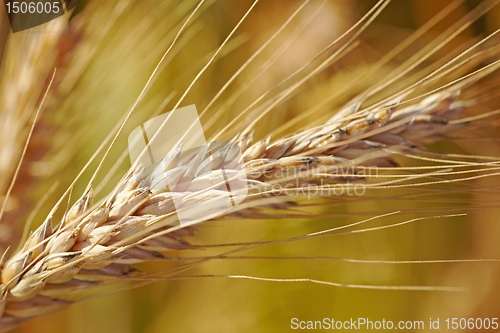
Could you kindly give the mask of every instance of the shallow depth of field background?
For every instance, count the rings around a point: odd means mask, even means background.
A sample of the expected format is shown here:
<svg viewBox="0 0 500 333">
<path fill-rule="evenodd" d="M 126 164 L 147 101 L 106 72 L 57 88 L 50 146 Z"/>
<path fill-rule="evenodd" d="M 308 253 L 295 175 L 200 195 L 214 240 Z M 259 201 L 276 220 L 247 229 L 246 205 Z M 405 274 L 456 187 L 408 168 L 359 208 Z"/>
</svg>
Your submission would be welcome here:
<svg viewBox="0 0 500 333">
<path fill-rule="evenodd" d="M 207 274 L 250 275 L 273 278 L 307 278 L 350 284 L 438 286 L 462 286 L 472 288 L 470 293 L 368 290 L 330 287 L 302 282 L 284 283 L 208 278 L 157 283 L 82 302 L 57 313 L 33 320 L 19 327 L 15 332 L 229 332 L 288 332 L 291 318 L 303 320 L 321 320 L 326 317 L 342 320 L 363 317 L 373 320 L 425 320 L 440 318 L 442 323 L 448 317 L 500 317 L 500 305 L 495 296 L 500 291 L 498 263 L 427 264 L 382 264 L 348 263 L 331 260 L 224 260 L 212 260 L 184 274 L 188 275 Z M 193 8 L 193 1 L 81 1 L 74 19 L 75 26 L 86 26 L 87 33 L 71 56 L 67 67 L 59 72 L 62 82 L 46 118 L 47 130 L 42 136 L 49 147 L 47 155 L 32 165 L 36 185 L 21 195 L 30 203 L 26 210 L 9 212 L 9 223 L 23 224 L 36 202 L 57 179 L 62 183 L 48 201 L 52 204 L 136 97 L 178 28 L 179 14 Z M 310 233 L 358 221 L 382 213 L 402 209 L 402 214 L 373 221 L 366 227 L 393 223 L 421 216 L 466 212 L 469 216 L 428 220 L 400 227 L 370 233 L 326 237 L 264 247 L 239 254 L 258 256 L 323 256 L 375 260 L 410 260 L 500 258 L 497 197 L 466 194 L 438 194 L 441 186 L 432 197 L 423 189 L 372 191 L 360 198 L 336 197 L 327 200 L 332 204 L 317 208 L 298 208 L 311 216 L 305 219 L 261 220 L 224 220 L 204 223 L 195 238 L 188 240 L 195 244 L 227 243 L 277 239 Z M 257 135 L 259 139 L 342 88 L 351 80 L 452 1 L 442 0 L 394 0 L 360 38 L 362 43 L 307 84 L 300 93 L 257 125 Z M 151 116 L 167 97 L 172 97 L 162 112 L 169 111 L 192 79 L 224 39 L 252 2 L 221 0 L 206 8 L 196 23 L 187 30 L 179 48 L 157 79 L 126 130 L 130 130 Z M 270 69 L 265 72 L 207 132 L 207 137 L 227 123 L 263 92 L 300 67 L 361 17 L 376 1 L 336 1 L 330 0 Z M 283 0 L 260 2 L 216 61 L 199 80 L 181 105 L 195 104 L 200 113 L 218 90 L 257 48 L 268 39 L 301 3 Z M 477 5 L 480 1 L 465 1 L 445 19 L 381 70 L 337 98 L 334 103 L 318 111 L 321 116 L 336 111 L 358 93 L 381 80 L 394 68 Z M 431 145 L 430 149 L 439 152 L 498 156 L 500 152 L 495 130 L 474 133 L 492 140 L 467 140 L 445 141 Z M 495 8 L 429 60 L 434 61 L 446 56 L 474 36 L 484 35 L 500 28 L 500 7 Z M 303 20 L 321 3 L 313 0 L 295 22 L 254 62 L 219 100 L 214 110 L 228 99 L 291 34 L 298 21 Z M 500 184 L 497 178 L 488 178 L 455 187 L 462 190 L 470 186 L 494 188 Z M 125 134 L 101 174 L 101 181 L 126 146 Z M 118 173 L 97 196 L 106 194 L 129 165 L 127 159 Z M 202 256 L 213 252 L 189 251 L 171 256 Z M 170 263 L 156 263 L 140 266 L 145 269 L 169 267 Z M 39 224 L 52 206 L 47 204 L 34 221 Z M 493 96 L 484 108 L 497 109 L 499 100 Z M 286 134 L 299 129 L 312 118 L 291 126 Z M 81 181 L 74 191 L 76 199 L 87 182 Z M 71 70 L 75 64 L 86 63 L 82 71 Z M 210 122 L 213 112 L 201 119 L 204 125 Z M 416 165 L 416 161 L 398 160 L 405 165 Z M 443 198 L 457 199 L 456 203 L 437 200 Z M 53 136 L 54 127 L 62 128 Z M 58 156 L 59 165 L 51 165 Z M 330 216 L 315 217 L 319 212 Z"/>
</svg>

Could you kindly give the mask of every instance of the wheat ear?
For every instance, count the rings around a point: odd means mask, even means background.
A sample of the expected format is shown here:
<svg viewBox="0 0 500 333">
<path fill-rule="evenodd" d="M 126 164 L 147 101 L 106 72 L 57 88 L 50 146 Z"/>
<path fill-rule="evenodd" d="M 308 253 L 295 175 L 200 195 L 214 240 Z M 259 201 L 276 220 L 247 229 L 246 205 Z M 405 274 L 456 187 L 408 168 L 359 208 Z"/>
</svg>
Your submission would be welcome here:
<svg viewBox="0 0 500 333">
<path fill-rule="evenodd" d="M 179 148 L 162 160 L 162 169 L 179 180 L 180 187 L 167 192 L 154 189 L 155 178 L 151 176 L 138 182 L 139 169 L 131 169 L 104 201 L 92 209 L 92 190 L 87 191 L 72 207 L 54 231 L 52 215 L 36 230 L 31 234 L 20 252 L 15 254 L 5 265 L 2 271 L 2 304 L 5 309 L 1 322 L 4 327 L 67 305 L 68 301 L 58 297 L 70 291 L 96 287 L 98 283 L 138 273 L 129 264 L 162 258 L 162 252 L 174 249 L 189 249 L 191 245 L 181 238 L 193 234 L 195 229 L 179 227 L 175 211 L 174 198 L 181 198 L 184 204 L 176 209 L 190 209 L 200 204 L 207 214 L 220 208 L 213 201 L 224 182 L 219 171 L 223 165 L 231 177 L 242 170 L 232 170 L 229 164 L 242 149 L 247 179 L 253 180 L 248 186 L 248 197 L 241 206 L 236 206 L 230 214 L 239 214 L 250 207 L 269 204 L 269 194 L 273 195 L 272 184 L 296 182 L 309 184 L 323 180 L 332 185 L 340 179 L 338 175 L 324 173 L 340 165 L 394 166 L 393 156 L 415 148 L 421 138 L 461 128 L 464 124 L 456 121 L 464 104 L 457 101 L 457 86 L 425 98 L 419 103 L 396 110 L 395 106 L 384 106 L 344 121 L 334 118 L 325 125 L 273 142 L 268 139 L 251 144 L 252 133 L 242 134 L 233 141 L 237 146 L 215 151 L 211 157 L 204 151 L 200 151 L 189 161 L 178 164 Z M 290 171 L 293 167 L 293 175 L 277 178 L 271 175 Z M 281 195 L 274 195 L 279 205 L 287 204 L 279 202 L 289 200 Z M 210 169 L 213 162 L 217 165 L 217 170 Z M 351 176 L 357 176 L 353 168 Z M 317 172 L 321 166 L 322 174 Z"/>
</svg>

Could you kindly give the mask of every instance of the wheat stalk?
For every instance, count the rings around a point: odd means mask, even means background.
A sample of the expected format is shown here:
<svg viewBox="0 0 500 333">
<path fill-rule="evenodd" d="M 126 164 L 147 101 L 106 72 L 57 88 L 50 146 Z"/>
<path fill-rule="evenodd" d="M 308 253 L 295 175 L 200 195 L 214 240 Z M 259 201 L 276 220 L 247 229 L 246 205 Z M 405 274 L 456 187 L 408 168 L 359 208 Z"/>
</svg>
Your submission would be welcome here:
<svg viewBox="0 0 500 333">
<path fill-rule="evenodd" d="M 223 215 L 244 218 L 268 208 L 285 209 L 311 194 L 321 197 L 337 184 L 364 182 L 368 176 L 359 174 L 360 168 L 367 166 L 398 170 L 394 157 L 409 156 L 444 162 L 423 149 L 423 144 L 438 139 L 446 134 L 471 126 L 468 121 L 478 120 L 461 116 L 464 110 L 475 105 L 474 98 L 460 99 L 460 92 L 500 67 L 498 60 L 471 72 L 473 67 L 498 52 L 494 47 L 465 58 L 466 51 L 407 88 L 364 109 L 360 108 L 370 92 L 353 100 L 329 119 L 321 120 L 319 124 L 283 138 L 273 140 L 269 137 L 255 142 L 254 129 L 258 121 L 279 103 L 295 92 L 301 85 L 349 48 L 347 44 L 291 87 L 285 89 L 258 108 L 248 108 L 248 118 L 232 128 L 226 128 L 214 135 L 216 140 L 232 135 L 231 144 L 209 151 L 201 148 L 189 160 L 180 162 L 181 146 L 173 150 L 161 161 L 156 170 L 147 172 L 140 166 L 133 166 L 108 195 L 94 205 L 92 185 L 95 175 L 84 193 L 58 223 L 54 217 L 61 200 L 52 210 L 41 226 L 31 233 L 18 252 L 14 253 L 3 266 L 1 277 L 1 309 L 0 330 L 9 329 L 28 319 L 65 307 L 74 301 L 73 296 L 109 284 L 136 279 L 142 281 L 155 280 L 155 275 L 141 273 L 132 266 L 137 263 L 165 258 L 167 251 L 195 248 L 182 237 L 194 235 L 196 228 L 179 226 L 178 213 L 185 211 L 202 211 L 207 216 L 220 215 L 227 203 L 220 198 L 226 182 L 220 171 L 224 169 L 231 181 L 239 181 L 243 176 L 249 181 L 233 192 L 234 197 L 246 192 L 245 200 Z M 460 161 L 440 172 L 411 175 L 390 174 L 385 177 L 400 177 L 397 181 L 368 182 L 369 187 L 399 186 L 402 181 L 408 186 L 420 186 L 420 178 L 464 174 L 457 168 L 482 166 L 483 176 L 495 175 L 497 162 L 476 163 Z M 155 70 L 130 112 L 129 116 L 138 104 L 154 76 Z M 372 11 L 374 18 L 387 2 L 381 1 Z M 165 180 L 165 173 L 169 178 L 169 191 L 157 185 Z M 417 97 L 407 98 L 420 89 L 427 89 Z M 429 90 L 429 83 L 439 83 L 438 88 Z M 468 52 L 487 40 L 490 36 L 475 44 Z M 443 86 L 443 78 L 456 78 Z M 194 83 L 196 78 L 178 102 L 177 107 Z M 222 48 L 223 44 L 208 63 L 207 68 Z M 340 175 L 336 172 L 340 167 L 348 171 Z M 287 188 L 289 192 L 276 191 L 276 187 Z M 181 266 L 169 275 L 186 267 Z M 235 161 L 241 153 L 241 160 Z"/>
</svg>

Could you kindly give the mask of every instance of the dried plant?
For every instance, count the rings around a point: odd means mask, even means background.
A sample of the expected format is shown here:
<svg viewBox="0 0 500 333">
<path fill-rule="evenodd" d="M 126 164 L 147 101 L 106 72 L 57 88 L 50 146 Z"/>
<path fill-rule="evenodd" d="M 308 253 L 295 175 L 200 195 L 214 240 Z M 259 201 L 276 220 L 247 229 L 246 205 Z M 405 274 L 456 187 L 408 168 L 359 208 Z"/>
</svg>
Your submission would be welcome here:
<svg viewBox="0 0 500 333">
<path fill-rule="evenodd" d="M 232 144 L 200 149 L 187 160 L 181 160 L 181 145 L 167 154 L 153 171 L 134 164 L 108 194 L 94 199 L 96 177 L 124 129 L 133 114 L 141 112 L 139 105 L 157 77 L 157 73 L 177 48 L 202 10 L 209 5 L 202 1 L 193 8 L 193 3 L 179 7 L 179 23 L 172 28 L 171 43 L 128 112 L 107 136 L 99 148 L 51 210 L 44 222 L 24 239 L 17 250 L 6 255 L 1 274 L 1 308 L 0 329 L 7 330 L 28 319 L 52 312 L 78 301 L 101 295 L 104 287 L 134 280 L 134 286 L 162 279 L 189 277 L 177 275 L 200 263 L 265 245 L 346 232 L 338 230 L 360 224 L 364 221 L 311 234 L 274 241 L 202 245 L 196 244 L 196 227 L 179 224 L 179 214 L 186 213 L 200 220 L 277 218 L 294 214 L 302 216 L 293 209 L 304 205 L 329 205 L 322 198 L 333 196 L 338 185 L 354 191 L 360 183 L 367 190 L 427 186 L 459 182 L 497 175 L 497 161 L 487 157 L 449 155 L 428 151 L 426 145 L 458 133 L 491 127 L 492 123 L 481 122 L 497 112 L 475 112 L 484 101 L 490 85 L 488 79 L 500 65 L 495 33 L 468 44 L 457 52 L 441 59 L 418 72 L 414 70 L 493 6 L 496 2 L 484 2 L 394 71 L 393 75 L 359 93 L 355 87 L 373 74 L 459 3 L 453 3 L 378 62 L 368 68 L 329 99 L 325 99 L 278 129 L 274 136 L 260 135 L 259 126 L 269 114 L 294 97 L 312 80 L 354 49 L 360 35 L 390 2 L 381 0 L 347 31 L 285 79 L 256 98 L 224 127 L 213 128 L 230 105 L 223 103 L 204 128 L 213 133 L 210 142 L 228 141 Z M 83 72 L 82 56 L 96 51 L 88 48 L 95 39 L 106 37 L 105 31 L 94 37 L 88 23 L 90 15 L 100 15 L 111 26 L 114 21 L 105 14 L 123 12 L 130 3 L 119 1 L 97 10 L 97 2 L 92 2 L 61 38 L 72 47 L 55 47 L 54 41 L 34 40 L 26 56 L 34 58 L 39 51 L 48 58 L 67 53 L 65 65 L 53 60 L 59 66 L 55 73 L 38 67 L 41 60 L 31 59 L 11 67 L 23 72 L 28 78 L 14 74 L 4 77 L 18 93 L 13 95 L 4 88 L 4 93 L 12 97 L 17 106 L 2 108 L 2 117 L 16 116 L 15 127 L 3 122 L 6 127 L 1 148 L 13 154 L 1 161 L 17 161 L 22 154 L 21 138 L 38 126 L 36 111 L 44 110 L 69 97 L 57 87 L 76 81 Z M 138 263 L 174 259 L 168 255 L 171 250 L 200 250 L 209 248 L 221 249 L 219 253 L 202 257 L 188 257 L 188 262 L 166 270 L 146 272 L 133 267 Z M 205 116 L 227 88 L 310 2 L 306 0 L 276 32 L 236 73 L 211 101 L 199 116 Z M 105 148 L 104 156 L 90 178 L 82 196 L 61 216 L 56 215 L 79 179 Z M 171 109 L 179 108 L 194 85 L 228 45 L 235 32 L 257 4 L 257 0 L 207 61 Z M 356 288 L 430 290 L 462 290 L 456 287 L 351 285 Z M 244 196 L 244 201 L 226 212 L 227 198 L 223 195 L 228 177 L 233 186 L 232 197 Z M 353 90 L 357 95 L 339 109 L 331 108 L 330 103 Z M 425 166 L 400 165 L 397 159 L 401 157 L 428 162 Z M 37 82 L 31 78 L 41 76 L 49 78 L 46 85 L 28 86 L 18 81 Z M 113 167 L 95 192 L 100 192 L 117 170 Z M 297 31 L 304 28 L 325 3 L 318 3 L 307 21 Z M 12 162 L 1 169 L 3 174 L 15 174 Z M 254 79 L 258 78 L 273 61 L 271 56 Z M 365 169 L 377 167 L 377 174 L 366 174 Z M 323 115 L 315 116 L 323 107 L 331 110 Z M 306 281 L 337 285 L 332 282 L 301 279 Z M 157 186 L 165 181 L 166 175 L 170 178 L 167 186 Z M 29 100 L 30 104 L 18 110 L 20 104 Z M 127 156 L 126 150 L 117 161 L 122 162 Z M 353 232 L 375 231 L 368 227 Z M 236 275 L 231 278 L 260 278 Z M 22 47 L 10 43 L 7 49 Z M 30 66 L 28 72 L 18 66 Z M 15 135 L 7 131 L 12 129 L 20 133 Z M 59 27 L 66 21 L 58 20 Z"/>
</svg>

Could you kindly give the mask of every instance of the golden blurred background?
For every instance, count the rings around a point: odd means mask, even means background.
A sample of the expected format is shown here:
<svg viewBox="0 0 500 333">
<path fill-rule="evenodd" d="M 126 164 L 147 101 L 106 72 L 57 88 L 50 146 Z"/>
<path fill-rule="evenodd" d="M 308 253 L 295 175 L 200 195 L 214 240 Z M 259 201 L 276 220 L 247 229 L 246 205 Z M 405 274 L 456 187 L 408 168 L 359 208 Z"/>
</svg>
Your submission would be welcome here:
<svg viewBox="0 0 500 333">
<path fill-rule="evenodd" d="M 385 263 L 360 263 L 321 259 L 300 260 L 272 259 L 220 259 L 206 262 L 189 271 L 185 275 L 225 274 L 280 278 L 308 278 L 347 284 L 394 286 L 458 286 L 471 288 L 470 292 L 371 290 L 327 286 L 303 282 L 272 282 L 211 278 L 157 282 L 78 303 L 62 311 L 26 322 L 13 332 L 219 332 L 289 332 L 292 317 L 307 320 L 364 318 L 396 321 L 456 318 L 500 317 L 500 304 L 497 300 L 500 272 L 498 263 L 389 264 Z M 58 66 L 55 84 L 39 127 L 34 134 L 37 146 L 33 147 L 4 222 L 13 230 L 4 232 L 4 243 L 16 246 L 25 222 L 40 200 L 48 192 L 46 202 L 34 217 L 33 226 L 39 225 L 62 193 L 119 119 L 134 102 L 159 59 L 172 40 L 186 16 L 196 6 L 196 1 L 81 0 L 57 46 L 57 56 L 52 59 Z M 458 193 L 448 193 L 445 186 L 426 189 L 371 190 L 360 198 L 336 197 L 326 200 L 323 206 L 296 208 L 309 218 L 211 221 L 201 225 L 197 236 L 188 240 L 194 244 L 209 244 L 280 239 L 314 232 L 355 222 L 398 209 L 403 213 L 372 221 L 368 226 L 388 225 L 421 216 L 466 212 L 467 216 L 425 220 L 399 227 L 364 233 L 330 236 L 267 246 L 245 252 L 240 255 L 281 257 L 318 256 L 373 260 L 491 259 L 500 258 L 497 198 L 499 179 L 490 177 L 458 185 L 449 185 Z M 359 38 L 360 43 L 338 61 L 307 83 L 303 89 L 257 125 L 257 138 L 262 138 L 318 103 L 336 94 L 332 102 L 317 110 L 318 117 L 333 113 L 359 93 L 383 80 L 387 74 L 482 2 L 479 1 L 420 0 L 394 0 Z M 219 130 L 260 95 L 306 63 L 365 14 L 377 2 L 369 0 L 309 1 L 293 22 L 236 80 L 201 121 L 206 127 L 218 109 L 256 74 L 265 62 L 282 52 L 274 63 L 258 77 L 206 132 L 207 137 Z M 170 110 L 195 76 L 250 6 L 252 1 L 208 1 L 167 59 L 154 83 L 126 128 L 125 133 L 155 114 Z M 303 2 L 289 0 L 261 1 L 184 100 L 182 106 L 195 104 L 200 113 L 230 77 L 287 19 Z M 431 145 L 430 150 L 445 153 L 499 156 L 498 135 L 494 126 L 487 130 L 475 130 L 478 140 L 468 139 L 445 140 Z M 345 90 L 346 85 L 444 8 L 456 2 L 456 8 L 409 47 L 368 78 Z M 500 9 L 496 6 L 418 68 L 448 56 L 473 38 L 491 33 L 500 27 Z M 16 52 L 9 53 L 9 44 L 37 33 L 56 33 L 44 26 L 2 38 L 4 67 L 9 56 L 16 60 Z M 97 182 L 103 181 L 127 147 L 126 135 L 122 135 Z M 108 183 L 97 186 L 98 196 L 103 198 L 130 165 L 126 157 Z M 81 194 L 91 174 L 88 170 L 74 189 L 73 201 Z M 291 125 L 282 135 L 296 131 L 315 119 L 305 119 Z M 171 252 L 173 257 L 209 255 L 198 251 Z M 485 110 L 492 110 L 500 104 L 496 95 L 482 105 Z M 309 21 L 288 47 L 280 49 L 302 24 Z M 170 263 L 152 263 L 139 267 L 145 269 L 169 267 Z M 380 93 L 380 99 L 403 86 L 395 85 Z M 416 161 L 401 159 L 403 165 L 418 165 Z M 469 193 L 468 187 L 486 190 Z"/>
</svg>

